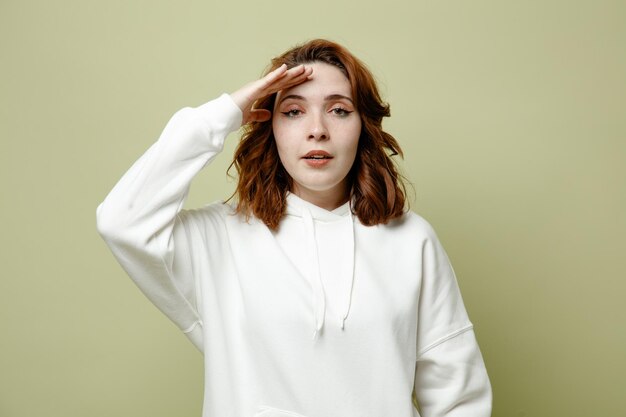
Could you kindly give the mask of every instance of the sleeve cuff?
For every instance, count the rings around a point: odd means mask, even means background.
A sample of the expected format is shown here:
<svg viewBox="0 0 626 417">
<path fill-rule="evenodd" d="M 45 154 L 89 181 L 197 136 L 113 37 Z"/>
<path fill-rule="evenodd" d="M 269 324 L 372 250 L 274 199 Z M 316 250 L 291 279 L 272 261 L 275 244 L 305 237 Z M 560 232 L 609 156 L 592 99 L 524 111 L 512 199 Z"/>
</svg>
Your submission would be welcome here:
<svg viewBox="0 0 626 417">
<path fill-rule="evenodd" d="M 228 133 L 238 130 L 241 127 L 242 123 L 243 114 L 241 110 L 233 100 L 228 93 L 224 93 L 215 99 L 196 107 L 196 111 L 201 118 L 205 120 L 210 120 L 210 125 L 219 130 Z"/>
</svg>

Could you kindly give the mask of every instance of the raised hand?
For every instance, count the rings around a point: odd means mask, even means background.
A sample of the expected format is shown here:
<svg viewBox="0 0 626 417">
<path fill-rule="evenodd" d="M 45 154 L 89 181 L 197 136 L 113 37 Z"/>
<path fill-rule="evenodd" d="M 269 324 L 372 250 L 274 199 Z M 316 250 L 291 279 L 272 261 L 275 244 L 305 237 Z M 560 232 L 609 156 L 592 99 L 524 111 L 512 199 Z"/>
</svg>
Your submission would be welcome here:
<svg viewBox="0 0 626 417">
<path fill-rule="evenodd" d="M 310 79 L 312 72 L 312 68 L 303 64 L 290 69 L 284 64 L 262 78 L 249 83 L 245 85 L 236 91 L 230 94 L 231 97 L 242 111 L 243 115 L 242 121 L 242 125 L 252 122 L 261 122 L 270 120 L 272 115 L 270 111 L 265 109 L 254 109 L 253 107 L 255 102 L 260 99 L 284 89 L 297 85 Z"/>
</svg>

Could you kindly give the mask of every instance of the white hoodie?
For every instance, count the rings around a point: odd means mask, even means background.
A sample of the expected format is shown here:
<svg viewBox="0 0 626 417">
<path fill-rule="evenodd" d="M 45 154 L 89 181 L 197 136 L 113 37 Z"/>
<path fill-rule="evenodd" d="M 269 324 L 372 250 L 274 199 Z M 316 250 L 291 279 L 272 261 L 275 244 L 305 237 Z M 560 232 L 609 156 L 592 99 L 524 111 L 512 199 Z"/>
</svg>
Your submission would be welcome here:
<svg viewBox="0 0 626 417">
<path fill-rule="evenodd" d="M 429 222 L 411 211 L 386 225 L 365 226 L 351 213 L 349 202 L 330 212 L 289 193 L 287 212 L 275 233 L 254 217 L 248 222 L 234 213 L 233 205 L 217 202 L 194 210 L 182 210 L 193 177 L 222 150 L 225 136 L 240 127 L 243 114 L 227 93 L 197 108 L 183 108 L 171 118 L 160 137 L 130 168 L 97 209 L 97 228 L 121 265 L 144 293 L 205 355 L 205 380 L 203 417 L 433 417 L 438 416 L 483 417 L 491 414 L 491 388 L 484 364 L 448 258 Z M 413 390 L 420 405 L 420 414 L 412 404 Z"/>
</svg>

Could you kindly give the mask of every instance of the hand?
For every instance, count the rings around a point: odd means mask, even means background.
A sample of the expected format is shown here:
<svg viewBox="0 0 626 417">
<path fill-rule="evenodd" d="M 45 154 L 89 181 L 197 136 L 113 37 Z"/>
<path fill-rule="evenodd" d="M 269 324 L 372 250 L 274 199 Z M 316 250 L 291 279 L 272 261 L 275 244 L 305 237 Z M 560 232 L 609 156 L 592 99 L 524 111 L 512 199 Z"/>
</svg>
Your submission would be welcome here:
<svg viewBox="0 0 626 417">
<path fill-rule="evenodd" d="M 303 64 L 287 70 L 286 64 L 284 64 L 260 79 L 247 84 L 230 95 L 233 100 L 242 111 L 243 115 L 242 121 L 242 125 L 252 122 L 263 122 L 271 119 L 271 111 L 264 109 L 254 109 L 253 106 L 256 101 L 284 89 L 297 85 L 306 81 L 311 77 L 312 71 L 312 67 L 307 67 Z"/>
</svg>

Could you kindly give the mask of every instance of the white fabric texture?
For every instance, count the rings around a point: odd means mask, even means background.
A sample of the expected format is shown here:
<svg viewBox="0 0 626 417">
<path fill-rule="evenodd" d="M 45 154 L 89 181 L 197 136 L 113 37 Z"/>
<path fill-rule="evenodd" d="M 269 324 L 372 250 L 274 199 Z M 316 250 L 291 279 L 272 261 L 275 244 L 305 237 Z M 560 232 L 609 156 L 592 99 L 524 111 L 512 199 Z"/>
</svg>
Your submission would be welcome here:
<svg viewBox="0 0 626 417">
<path fill-rule="evenodd" d="M 288 209 L 277 231 L 272 231 L 254 216 L 248 221 L 233 212 L 234 203 L 217 202 L 193 210 L 182 210 L 193 177 L 222 150 L 226 136 L 240 127 L 243 114 L 228 94 L 197 107 L 180 109 L 170 120 L 158 140 L 136 161 L 97 208 L 97 228 L 118 261 L 146 296 L 183 331 L 204 355 L 205 377 L 203 417 L 430 417 L 457 416 L 482 417 L 491 415 L 491 386 L 451 264 L 432 227 L 425 219 L 411 211 L 386 225 L 364 226 L 351 211 L 349 202 L 330 212 L 288 193 Z M 419 413 L 411 403 L 413 390 L 421 407 Z"/>
</svg>

